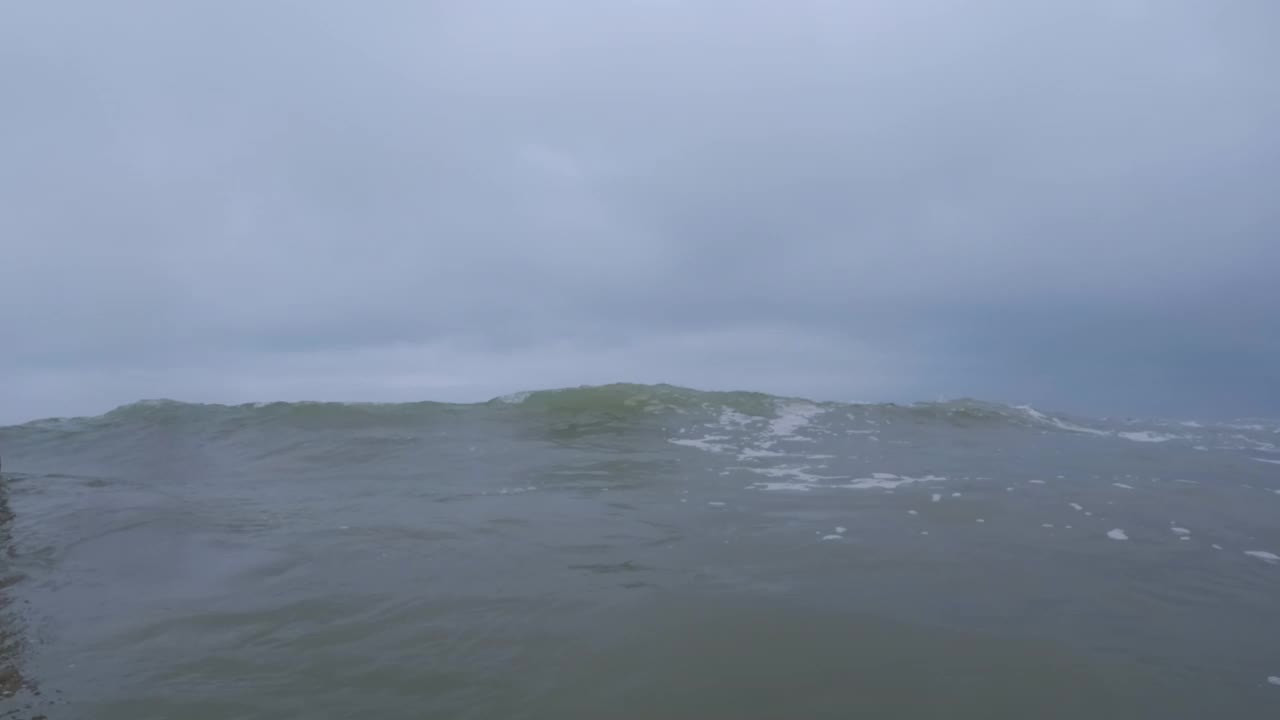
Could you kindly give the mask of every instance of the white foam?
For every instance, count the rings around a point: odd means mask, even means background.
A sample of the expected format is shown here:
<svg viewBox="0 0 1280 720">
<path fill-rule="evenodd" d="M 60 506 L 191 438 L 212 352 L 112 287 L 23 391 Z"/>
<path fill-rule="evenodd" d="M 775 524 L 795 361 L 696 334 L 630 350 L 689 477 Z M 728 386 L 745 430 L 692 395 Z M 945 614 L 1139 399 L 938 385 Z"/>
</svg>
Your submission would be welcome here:
<svg viewBox="0 0 1280 720">
<path fill-rule="evenodd" d="M 1245 551 L 1244 554 L 1261 559 L 1269 563 L 1274 563 L 1280 560 L 1280 556 L 1266 551 Z"/>
<path fill-rule="evenodd" d="M 911 509 L 913 510 L 908 510 L 908 514 L 913 515 L 917 515 L 919 514 L 917 510 Z"/>
<path fill-rule="evenodd" d="M 1073 424 L 1064 422 L 1055 418 L 1051 423 L 1062 429 L 1074 432 L 1103 436 L 1109 435 L 1107 432 Z"/>
<path fill-rule="evenodd" d="M 814 484 L 806 483 L 778 482 L 763 482 L 750 485 L 747 489 L 751 489 L 765 491 L 800 491 L 807 492 L 816 487 Z"/>
<path fill-rule="evenodd" d="M 745 426 L 760 419 L 743 414 L 730 409 L 723 409 L 719 417 L 719 421 L 720 425 L 725 427 L 736 426 Z"/>
<path fill-rule="evenodd" d="M 1107 432 L 1068 423 L 1040 412 L 1029 406 L 1018 406 L 1018 409 L 1022 410 L 1034 419 L 1039 421 L 1067 431 L 1089 434 L 1104 436 L 1109 434 Z"/>
<path fill-rule="evenodd" d="M 1016 406 L 1016 408 L 1024 411 L 1028 415 L 1038 420 L 1045 421 L 1049 421 L 1050 417 L 1040 412 L 1029 405 L 1022 405 L 1020 406 Z"/>
<path fill-rule="evenodd" d="M 954 492 L 950 495 L 953 497 L 961 497 L 961 493 L 959 492 Z"/>
<path fill-rule="evenodd" d="M 1064 525 L 1065 529 L 1072 529 L 1072 525 Z"/>
<path fill-rule="evenodd" d="M 1118 433 L 1119 437 L 1137 442 L 1161 443 L 1176 439 L 1179 436 L 1150 432 L 1152 431 L 1141 431 L 1137 432 L 1122 432 Z"/>
<path fill-rule="evenodd" d="M 1120 488 L 1132 490 L 1134 489 L 1134 487 L 1126 484 L 1120 483 L 1112 483 L 1113 486 Z"/>
<path fill-rule="evenodd" d="M 501 402 L 507 404 L 520 404 L 526 401 L 531 396 L 532 392 L 527 391 L 523 392 L 519 392 L 501 396 L 497 399 Z"/>
<path fill-rule="evenodd" d="M 838 534 L 843 534 L 847 532 L 846 528 L 842 526 L 837 526 L 834 531 Z"/>
<path fill-rule="evenodd" d="M 1204 427 L 1201 423 L 1193 421 L 1185 421 L 1180 423 L 1183 427 L 1197 428 Z"/>
<path fill-rule="evenodd" d="M 1083 513 L 1087 516 L 1091 516 L 1094 514 L 1090 511 L 1086 511 Z"/>
<path fill-rule="evenodd" d="M 854 489 L 879 488 L 891 489 L 902 485 L 923 482 L 935 482 L 946 481 L 945 477 L 929 475 L 919 477 L 901 476 L 894 475 L 886 477 L 855 478 L 846 483 L 832 486 L 834 487 Z M 883 472 L 876 475 L 888 475 Z"/>
<path fill-rule="evenodd" d="M 1280 686 L 1280 676 L 1271 676 L 1267 678 L 1267 682 L 1272 685 Z"/>
<path fill-rule="evenodd" d="M 783 467 L 759 468 L 734 468 L 774 478 L 786 478 L 815 487 L 820 485 L 821 481 L 842 479 L 837 476 L 822 476 L 811 473 L 809 466 L 785 466 Z"/>
<path fill-rule="evenodd" d="M 708 501 L 707 505 L 714 507 L 722 507 L 726 506 L 726 503 L 721 501 Z"/>
<path fill-rule="evenodd" d="M 751 468 L 734 468 L 777 478 L 789 478 L 781 482 L 763 482 L 751 484 L 747 489 L 770 490 L 798 490 L 807 491 L 815 488 L 834 489 L 863 489 L 878 488 L 890 490 L 899 486 L 913 483 L 946 481 L 945 477 L 929 475 L 918 477 L 902 476 L 885 473 L 876 473 L 873 477 L 861 478 L 845 478 L 837 476 L 821 476 L 808 472 L 809 466 L 797 467 Z M 833 483 L 822 481 L 845 480 L 845 482 Z"/>
<path fill-rule="evenodd" d="M 1170 527 L 1171 531 L 1176 534 L 1184 536 L 1190 535 L 1191 531 L 1188 529 L 1180 527 Z"/>
<path fill-rule="evenodd" d="M 826 541 L 835 540 L 841 540 L 844 538 L 840 535 L 836 534 L 831 534 L 822 536 L 822 540 Z"/>
<path fill-rule="evenodd" d="M 936 503 L 941 501 L 942 495 L 938 493 L 934 493 L 931 497 L 931 501 Z"/>
<path fill-rule="evenodd" d="M 1107 532 L 1107 536 L 1111 539 L 1116 540 L 1121 540 L 1121 541 L 1129 539 L 1126 533 L 1122 529 L 1113 529 Z"/>
<path fill-rule="evenodd" d="M 709 452 L 718 453 L 729 449 L 728 445 L 716 441 L 728 440 L 729 436 L 717 435 L 709 435 L 702 438 L 694 439 L 669 439 L 669 443 L 695 448 Z"/>
<path fill-rule="evenodd" d="M 985 523 L 985 519 L 981 518 L 977 518 L 976 521 L 978 523 Z"/>
<path fill-rule="evenodd" d="M 1083 507 L 1079 504 L 1074 502 L 1068 504 L 1072 508 L 1077 511 L 1082 511 Z"/>
<path fill-rule="evenodd" d="M 1280 459 L 1260 458 L 1254 457 L 1253 459 L 1260 462 L 1272 464 L 1280 464 Z"/>
<path fill-rule="evenodd" d="M 796 431 L 810 424 L 811 420 L 825 412 L 822 408 L 807 402 L 792 402 L 785 404 L 779 404 L 777 408 L 778 417 L 769 422 L 769 433 L 779 437 L 793 438 Z"/>
<path fill-rule="evenodd" d="M 927 531 L 921 531 L 920 534 L 924 536 L 930 535 L 929 534 L 929 532 Z"/>
<path fill-rule="evenodd" d="M 1210 546 L 1216 550 L 1221 550 L 1223 549 L 1220 545 L 1214 544 Z"/>
<path fill-rule="evenodd" d="M 1046 484 L 1046 481 L 1042 480 L 1029 480 L 1031 481 L 1027 481 L 1031 484 L 1038 484 L 1042 485 Z"/>
<path fill-rule="evenodd" d="M 785 456 L 786 453 L 775 451 L 756 448 L 745 448 L 740 451 L 737 456 L 739 461 L 743 461 L 751 459 L 767 457 L 778 457 Z"/>
<path fill-rule="evenodd" d="M 1042 527 L 1047 528 L 1054 528 L 1054 525 L 1049 523 L 1042 523 Z"/>
</svg>

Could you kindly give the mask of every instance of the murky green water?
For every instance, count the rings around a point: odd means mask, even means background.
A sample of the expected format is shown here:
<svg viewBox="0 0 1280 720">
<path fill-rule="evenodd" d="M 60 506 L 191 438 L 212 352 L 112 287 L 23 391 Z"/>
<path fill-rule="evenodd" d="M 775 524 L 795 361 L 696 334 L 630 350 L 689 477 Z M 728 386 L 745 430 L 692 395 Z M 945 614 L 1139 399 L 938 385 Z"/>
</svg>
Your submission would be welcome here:
<svg viewBox="0 0 1280 720">
<path fill-rule="evenodd" d="M 1280 463 L 1280 428 L 1270 423 L 1134 424 L 1048 417 L 1031 410 L 971 403 L 903 407 L 818 404 L 754 395 L 621 386 L 543 394 L 480 405 L 130 406 L 101 418 L 51 421 L 0 429 L 4 490 L 4 662 L 24 686 L 0 705 L 16 718 L 659 718 L 1123 718 L 1280 717 L 1280 612 Z"/>
</svg>

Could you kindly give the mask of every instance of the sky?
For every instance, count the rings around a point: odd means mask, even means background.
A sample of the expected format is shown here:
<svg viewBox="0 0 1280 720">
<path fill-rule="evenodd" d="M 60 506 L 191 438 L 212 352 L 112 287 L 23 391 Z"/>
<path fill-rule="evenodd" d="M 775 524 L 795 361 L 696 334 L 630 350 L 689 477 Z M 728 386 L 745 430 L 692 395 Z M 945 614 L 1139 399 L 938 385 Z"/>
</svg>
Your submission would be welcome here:
<svg viewBox="0 0 1280 720">
<path fill-rule="evenodd" d="M 473 401 L 520 390 L 625 381 L 755 390 L 833 400 L 906 402 L 966 396 L 1082 414 L 1189 418 L 1280 416 L 1280 50 L 1280 5 L 1271 0 L 1079 0 L 1075 2 L 900 0 L 459 0 L 443 1 L 225 0 L 213 2 L 47 0 L 0 4 L 0 423 L 100 412 L 145 397 L 216 403 L 280 400 Z"/>
</svg>

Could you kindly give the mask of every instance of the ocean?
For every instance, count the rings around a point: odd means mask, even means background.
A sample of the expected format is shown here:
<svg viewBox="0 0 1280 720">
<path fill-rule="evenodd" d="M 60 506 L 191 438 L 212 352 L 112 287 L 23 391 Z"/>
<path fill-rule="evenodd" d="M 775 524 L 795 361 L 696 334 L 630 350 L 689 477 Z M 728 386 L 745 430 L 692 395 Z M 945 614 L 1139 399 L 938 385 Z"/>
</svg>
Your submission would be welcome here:
<svg viewBox="0 0 1280 720">
<path fill-rule="evenodd" d="M 850 404 L 661 386 L 613 385 L 526 393 L 477 404 L 280 403 L 230 406 L 154 401 L 125 406 L 98 417 L 43 420 L 0 429 L 0 717 L 28 719 L 543 718 L 1280 718 L 1280 422 L 1194 422 L 1085 418 L 969 400 L 908 405 Z"/>
</svg>

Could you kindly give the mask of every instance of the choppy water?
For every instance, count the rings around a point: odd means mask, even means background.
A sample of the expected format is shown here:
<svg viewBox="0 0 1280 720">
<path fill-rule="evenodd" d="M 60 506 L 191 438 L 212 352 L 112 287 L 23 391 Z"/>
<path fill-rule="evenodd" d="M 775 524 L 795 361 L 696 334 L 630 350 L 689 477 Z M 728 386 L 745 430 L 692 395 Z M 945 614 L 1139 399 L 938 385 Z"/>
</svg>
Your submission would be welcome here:
<svg viewBox="0 0 1280 720">
<path fill-rule="evenodd" d="M 0 652 L 0 717 L 113 718 L 1125 718 L 1280 718 L 1280 424 L 1259 421 L 1217 424 L 1101 421 L 968 401 L 908 406 L 819 403 L 760 395 L 624 385 L 527 394 L 478 405 L 279 404 L 227 407 L 160 402 L 131 405 L 96 418 L 46 420 L 0 430 L 3 459 Z"/>
</svg>

